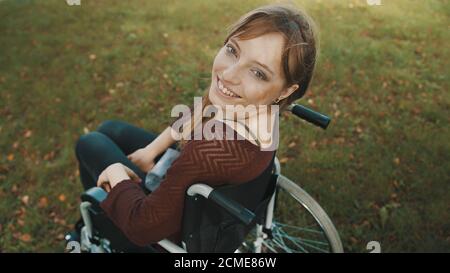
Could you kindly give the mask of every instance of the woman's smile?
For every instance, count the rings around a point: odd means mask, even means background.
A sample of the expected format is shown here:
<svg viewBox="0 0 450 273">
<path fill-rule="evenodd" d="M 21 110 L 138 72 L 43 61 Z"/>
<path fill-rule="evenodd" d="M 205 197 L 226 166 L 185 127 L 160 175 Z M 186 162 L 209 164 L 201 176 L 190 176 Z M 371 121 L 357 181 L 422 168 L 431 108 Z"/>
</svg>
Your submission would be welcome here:
<svg viewBox="0 0 450 273">
<path fill-rule="evenodd" d="M 229 98 L 242 98 L 234 92 L 229 88 L 225 87 L 224 85 L 218 76 L 216 78 L 216 89 L 220 95 Z"/>
</svg>

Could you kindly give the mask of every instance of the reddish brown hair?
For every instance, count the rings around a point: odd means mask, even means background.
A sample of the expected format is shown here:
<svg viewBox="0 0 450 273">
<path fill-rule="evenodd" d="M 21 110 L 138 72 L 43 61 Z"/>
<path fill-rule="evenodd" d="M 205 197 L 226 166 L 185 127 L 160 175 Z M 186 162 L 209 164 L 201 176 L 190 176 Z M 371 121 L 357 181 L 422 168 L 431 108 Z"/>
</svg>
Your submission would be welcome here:
<svg viewBox="0 0 450 273">
<path fill-rule="evenodd" d="M 283 35 L 285 41 L 282 56 L 282 66 L 285 79 L 285 83 L 284 88 L 288 88 L 294 84 L 298 84 L 299 88 L 286 98 L 278 102 L 281 111 L 282 110 L 296 100 L 304 96 L 311 82 L 316 62 L 316 56 L 318 52 L 318 41 L 316 25 L 310 16 L 300 9 L 292 5 L 287 5 L 274 4 L 259 7 L 245 14 L 228 28 L 228 34 L 224 41 L 226 45 L 231 37 L 236 37 L 242 40 L 251 39 L 269 33 L 279 33 Z M 203 97 L 203 110 L 211 103 L 208 97 L 209 87 Z M 191 133 L 197 125 L 193 123 L 195 119 L 191 119 Z M 198 117 L 203 123 L 208 118 Z"/>
<path fill-rule="evenodd" d="M 282 58 L 282 66 L 285 78 L 285 89 L 297 83 L 300 87 L 288 97 L 279 102 L 281 110 L 296 100 L 304 96 L 312 79 L 316 61 L 316 56 L 318 49 L 317 29 L 313 20 L 303 11 L 292 5 L 277 5 L 264 6 L 254 9 L 243 16 L 229 28 L 229 33 L 225 39 L 224 44 L 226 44 L 230 38 L 235 36 L 243 40 L 255 38 L 265 34 L 274 32 L 282 34 L 285 40 Z"/>
</svg>

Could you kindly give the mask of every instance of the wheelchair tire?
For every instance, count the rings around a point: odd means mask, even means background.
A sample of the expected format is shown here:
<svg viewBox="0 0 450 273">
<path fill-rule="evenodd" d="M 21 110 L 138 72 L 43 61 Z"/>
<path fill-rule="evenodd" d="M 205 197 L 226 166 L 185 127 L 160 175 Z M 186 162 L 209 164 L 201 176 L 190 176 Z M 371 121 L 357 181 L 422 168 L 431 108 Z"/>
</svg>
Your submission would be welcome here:
<svg viewBox="0 0 450 273">
<path fill-rule="evenodd" d="M 277 180 L 277 187 L 274 203 L 273 212 L 267 212 L 265 220 L 269 219 L 269 223 L 265 225 L 272 228 L 266 228 L 262 225 L 257 225 L 256 229 L 251 232 L 242 246 L 237 252 L 281 252 L 296 253 L 325 252 L 342 253 L 343 249 L 339 235 L 334 225 L 326 213 L 316 200 L 294 182 L 282 175 L 278 175 Z M 316 226 L 314 230 L 312 226 Z"/>
</svg>

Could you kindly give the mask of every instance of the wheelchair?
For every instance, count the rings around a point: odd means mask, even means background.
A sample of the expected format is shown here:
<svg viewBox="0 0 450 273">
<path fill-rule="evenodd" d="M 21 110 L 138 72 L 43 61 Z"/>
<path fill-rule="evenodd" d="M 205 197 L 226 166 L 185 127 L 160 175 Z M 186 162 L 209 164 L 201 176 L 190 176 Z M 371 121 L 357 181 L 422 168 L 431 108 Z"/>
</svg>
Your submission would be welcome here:
<svg viewBox="0 0 450 273">
<path fill-rule="evenodd" d="M 77 226 L 79 236 L 73 236 L 73 232 L 67 234 L 65 239 L 68 244 L 77 240 L 81 251 L 93 253 L 139 252 L 152 253 L 162 252 L 177 253 L 306 253 L 314 252 L 325 253 L 331 252 L 339 253 L 344 251 L 338 232 L 329 217 L 317 202 L 297 184 L 281 174 L 280 162 L 275 155 L 271 163 L 257 178 L 239 185 L 226 185 L 215 188 L 199 183 L 191 185 L 186 193 L 181 232 L 181 244 L 165 239 L 145 247 L 136 246 L 119 230 L 100 208 L 99 204 L 106 198 L 107 194 L 102 188 L 96 187 L 90 189 L 82 194 L 80 207 L 82 220 Z M 293 104 L 287 108 L 295 115 L 324 129 L 329 125 L 330 118 L 301 105 Z"/>
</svg>

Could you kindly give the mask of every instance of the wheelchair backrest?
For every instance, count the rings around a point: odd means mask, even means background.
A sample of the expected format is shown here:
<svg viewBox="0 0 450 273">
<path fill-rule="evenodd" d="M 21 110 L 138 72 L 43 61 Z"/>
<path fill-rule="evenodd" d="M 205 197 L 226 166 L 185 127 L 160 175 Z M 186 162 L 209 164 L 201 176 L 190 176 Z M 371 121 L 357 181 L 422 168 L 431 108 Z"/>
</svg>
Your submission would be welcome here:
<svg viewBox="0 0 450 273">
<path fill-rule="evenodd" d="M 267 206 L 275 189 L 276 181 L 276 176 L 272 174 L 274 166 L 274 157 L 269 165 L 257 178 L 245 183 L 237 185 L 224 185 L 215 189 L 219 191 L 227 197 L 237 202 L 256 214 L 256 219 L 253 223 L 246 225 L 234 217 L 222 208 L 213 203 L 209 200 L 199 196 L 186 196 L 183 216 L 182 237 L 182 242 L 187 251 L 197 253 L 201 252 L 206 253 L 225 253 L 234 252 L 241 244 L 244 241 L 245 237 L 257 223 L 263 222 Z"/>
</svg>

